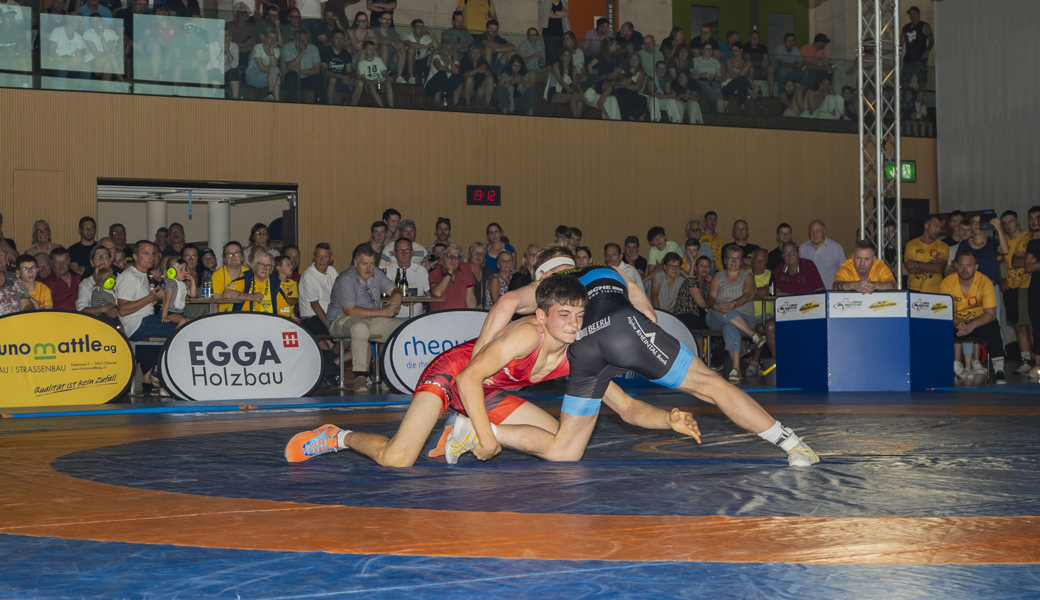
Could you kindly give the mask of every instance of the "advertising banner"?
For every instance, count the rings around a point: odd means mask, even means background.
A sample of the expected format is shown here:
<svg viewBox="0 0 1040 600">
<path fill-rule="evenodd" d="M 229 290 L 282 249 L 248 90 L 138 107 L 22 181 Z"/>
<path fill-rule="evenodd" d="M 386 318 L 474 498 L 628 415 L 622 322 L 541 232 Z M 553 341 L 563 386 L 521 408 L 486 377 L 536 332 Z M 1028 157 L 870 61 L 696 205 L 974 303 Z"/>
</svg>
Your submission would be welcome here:
<svg viewBox="0 0 1040 600">
<path fill-rule="evenodd" d="M 0 318 L 0 407 L 53 406 L 92 404 L 103 404 L 121 396 L 129 384 L 134 368 L 130 346 L 122 333 L 105 323 L 88 315 L 71 311 L 48 310 L 12 314 Z"/>
<path fill-rule="evenodd" d="M 173 394 L 181 398 L 193 400 L 223 400 L 293 398 L 304 395 L 316 385 L 321 373 L 321 357 L 317 344 L 307 331 L 291 320 L 267 314 L 243 312 L 208 315 L 193 320 L 176 330 L 165 345 L 162 360 L 163 382 Z"/>
<path fill-rule="evenodd" d="M 806 294 L 802 295 L 783 296 L 777 299 L 775 303 L 776 320 L 780 322 L 813 319 L 826 319 L 826 294 Z"/>
<path fill-rule="evenodd" d="M 910 316 L 914 318 L 920 318 L 949 321 L 952 322 L 953 318 L 952 306 L 953 306 L 952 298 L 948 295 L 942 294 L 931 294 L 910 292 Z"/>
<path fill-rule="evenodd" d="M 487 314 L 483 311 L 472 309 L 459 309 L 434 312 L 411 319 L 392 333 L 384 347 L 382 366 L 384 380 L 398 392 L 412 394 L 423 371 L 437 355 L 457 345 L 478 337 Z"/>
<path fill-rule="evenodd" d="M 906 292 L 880 292 L 869 294 L 838 292 L 831 292 L 828 296 L 829 307 L 828 316 L 832 319 L 857 318 L 906 318 L 908 314 L 908 301 Z"/>
</svg>

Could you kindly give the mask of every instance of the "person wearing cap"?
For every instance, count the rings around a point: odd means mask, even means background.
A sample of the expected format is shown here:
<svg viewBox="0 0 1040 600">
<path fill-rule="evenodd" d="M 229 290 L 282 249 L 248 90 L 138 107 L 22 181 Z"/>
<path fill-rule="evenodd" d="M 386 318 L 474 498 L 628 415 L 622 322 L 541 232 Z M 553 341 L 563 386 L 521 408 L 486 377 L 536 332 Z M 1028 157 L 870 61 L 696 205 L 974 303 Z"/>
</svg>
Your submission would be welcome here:
<svg viewBox="0 0 1040 600">
<path fill-rule="evenodd" d="M 903 65 L 900 76 L 901 86 L 906 87 L 910 85 L 912 79 L 916 76 L 918 88 L 925 88 L 928 80 L 927 68 L 930 51 L 934 44 L 934 38 L 931 26 L 920 19 L 920 9 L 916 6 L 912 6 L 906 11 L 911 21 L 904 25 L 901 32 L 900 46 L 903 57 Z"/>
<path fill-rule="evenodd" d="M 825 47 L 831 41 L 827 35 L 822 33 L 817 33 L 812 43 L 804 46 L 800 49 L 803 64 L 807 70 L 806 75 L 807 88 L 815 90 L 819 86 L 819 82 L 830 74 L 833 70 L 833 65 L 827 60 Z"/>
</svg>

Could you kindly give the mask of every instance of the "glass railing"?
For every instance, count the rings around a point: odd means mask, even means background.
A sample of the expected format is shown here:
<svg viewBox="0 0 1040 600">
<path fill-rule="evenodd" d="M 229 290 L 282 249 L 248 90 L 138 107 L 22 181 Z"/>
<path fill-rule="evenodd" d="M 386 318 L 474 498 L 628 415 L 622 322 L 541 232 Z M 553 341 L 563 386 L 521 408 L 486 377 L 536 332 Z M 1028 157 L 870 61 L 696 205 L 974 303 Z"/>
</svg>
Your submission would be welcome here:
<svg viewBox="0 0 1040 600">
<path fill-rule="evenodd" d="M 711 52 L 645 46 L 637 51 L 610 43 L 597 50 L 572 37 L 556 38 L 505 33 L 495 40 L 474 43 L 467 32 L 434 29 L 415 31 L 403 24 L 388 29 L 357 27 L 342 32 L 333 20 L 257 19 L 241 14 L 217 14 L 212 18 L 182 17 L 160 7 L 157 14 L 121 11 L 112 17 L 44 13 L 35 16 L 31 8 L 5 5 L 0 15 L 0 86 L 30 88 L 441 110 L 484 111 L 544 116 L 854 132 L 858 114 L 856 62 L 835 58 L 822 65 L 789 64 L 772 56 L 766 62 L 748 48 L 736 58 L 728 49 Z M 934 136 L 934 94 L 905 87 L 902 102 L 903 135 Z M 908 85 L 922 88 L 916 78 Z"/>
</svg>

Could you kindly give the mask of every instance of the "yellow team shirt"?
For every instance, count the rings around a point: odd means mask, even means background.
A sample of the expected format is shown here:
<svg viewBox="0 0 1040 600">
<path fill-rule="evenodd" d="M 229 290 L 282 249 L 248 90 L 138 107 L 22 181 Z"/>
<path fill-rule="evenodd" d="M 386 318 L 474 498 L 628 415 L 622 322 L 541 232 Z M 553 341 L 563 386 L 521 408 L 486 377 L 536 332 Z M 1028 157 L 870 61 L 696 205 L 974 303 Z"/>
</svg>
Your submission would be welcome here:
<svg viewBox="0 0 1040 600">
<path fill-rule="evenodd" d="M 868 277 L 870 281 L 877 282 L 894 281 L 894 275 L 884 262 L 879 259 L 876 259 L 870 270 Z M 855 282 L 860 280 L 854 266 L 853 259 L 849 257 L 839 268 L 835 276 L 835 281 L 850 282 Z"/>
<path fill-rule="evenodd" d="M 936 240 L 929 244 L 925 244 L 919 237 L 906 244 L 904 255 L 905 259 L 924 264 L 939 258 L 944 265 L 949 262 L 949 246 L 940 240 Z M 934 293 L 939 293 L 943 277 L 942 273 L 924 273 L 908 275 L 908 289 L 916 291 Z"/>
<path fill-rule="evenodd" d="M 953 273 L 942 280 L 940 291 L 951 296 L 953 300 L 953 310 L 955 320 L 969 322 L 981 316 L 985 308 L 996 308 L 996 301 L 993 282 L 981 272 L 977 272 L 967 293 L 962 290 L 957 273 Z"/>
<path fill-rule="evenodd" d="M 41 309 L 46 308 L 53 308 L 52 294 L 50 288 L 46 285 L 37 281 L 35 288 L 29 295 L 39 303 Z"/>
<path fill-rule="evenodd" d="M 1012 267 L 1012 259 L 1016 253 L 1025 253 L 1027 245 L 1031 238 L 1030 231 L 1023 231 L 1020 236 L 1009 241 L 1009 252 L 1002 259 L 1005 264 L 1005 268 L 1004 272 L 1009 288 L 1014 289 L 1028 288 L 1031 280 L 1031 274 L 1026 272 L 1021 268 L 1017 269 Z"/>
<path fill-rule="evenodd" d="M 711 249 L 716 265 L 716 270 L 722 270 L 723 266 L 721 260 L 721 237 L 717 231 L 713 234 L 704 234 L 700 239 L 701 243 L 708 245 Z"/>
<path fill-rule="evenodd" d="M 466 28 L 474 35 L 486 32 L 486 24 L 489 18 L 489 12 L 497 12 L 494 5 L 494 0 L 460 0 L 456 8 L 457 11 L 462 11 Z"/>
<path fill-rule="evenodd" d="M 241 310 L 251 312 L 263 312 L 291 318 L 292 314 L 292 308 L 280 294 L 274 294 L 273 300 L 270 288 L 270 279 L 263 281 L 254 279 L 252 289 L 244 290 L 245 280 L 241 277 L 229 283 L 225 289 L 229 289 L 245 293 L 260 293 L 264 295 L 264 299 L 258 302 L 248 301 L 243 302 Z M 291 281 L 281 283 L 283 293 L 288 287 L 294 294 L 297 298 L 295 282 Z"/>
<path fill-rule="evenodd" d="M 226 265 L 223 266 L 213 272 L 211 276 L 213 291 L 214 294 L 222 294 L 231 282 Z M 218 312 L 232 312 L 232 304 L 220 304 L 218 307 Z M 250 269 L 243 266 L 242 273 L 248 272 Z"/>
<path fill-rule="evenodd" d="M 754 306 L 756 320 L 760 319 L 763 313 L 763 308 L 767 314 L 770 315 L 774 314 L 775 310 L 774 302 L 761 300 L 753 298 L 752 302 Z M 754 284 L 756 289 L 768 286 L 769 282 L 772 278 L 772 271 L 766 269 L 760 274 L 756 275 L 752 273 L 754 280 Z"/>
</svg>

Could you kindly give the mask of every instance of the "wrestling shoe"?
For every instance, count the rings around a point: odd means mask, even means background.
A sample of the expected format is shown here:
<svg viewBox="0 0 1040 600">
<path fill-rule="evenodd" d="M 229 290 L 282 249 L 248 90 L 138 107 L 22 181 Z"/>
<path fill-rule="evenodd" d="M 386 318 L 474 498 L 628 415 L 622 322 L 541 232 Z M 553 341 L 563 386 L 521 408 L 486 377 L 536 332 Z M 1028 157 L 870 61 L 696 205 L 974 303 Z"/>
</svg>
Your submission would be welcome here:
<svg viewBox="0 0 1040 600">
<path fill-rule="evenodd" d="M 819 457 L 804 441 L 789 428 L 784 428 L 784 432 L 786 436 L 778 445 L 787 453 L 789 466 L 807 467 L 819 462 Z"/>
<path fill-rule="evenodd" d="M 466 415 L 458 414 L 455 418 L 445 443 L 444 453 L 445 461 L 449 464 L 456 464 L 460 456 L 470 450 L 477 445 L 478 439 L 470 419 Z"/>
<path fill-rule="evenodd" d="M 287 462 L 302 462 L 319 455 L 339 451 L 338 442 L 338 435 L 342 430 L 335 425 L 327 424 L 316 429 L 299 433 L 293 436 L 285 447 L 284 455 Z"/>
</svg>

